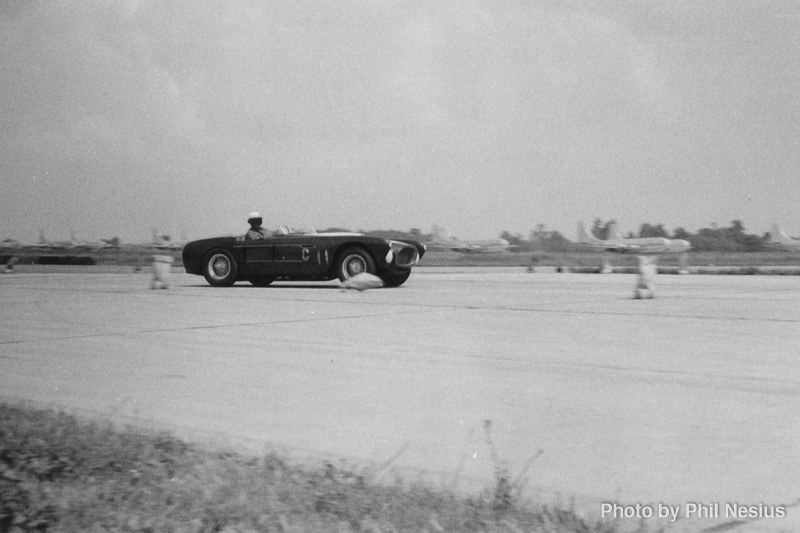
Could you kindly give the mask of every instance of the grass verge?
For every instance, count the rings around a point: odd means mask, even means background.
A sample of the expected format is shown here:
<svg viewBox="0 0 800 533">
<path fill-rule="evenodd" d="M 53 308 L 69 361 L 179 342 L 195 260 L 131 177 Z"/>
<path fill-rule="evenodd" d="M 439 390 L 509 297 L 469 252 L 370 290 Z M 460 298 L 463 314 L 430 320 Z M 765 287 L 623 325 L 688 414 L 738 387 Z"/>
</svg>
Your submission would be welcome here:
<svg viewBox="0 0 800 533">
<path fill-rule="evenodd" d="M 182 441 L 166 433 L 156 433 L 132 428 L 118 429 L 109 423 L 84 421 L 66 413 L 0 403 L 0 532 L 46 531 L 51 532 L 98 531 L 165 532 L 267 532 L 368 531 L 373 533 L 475 531 L 498 532 L 540 531 L 557 532 L 614 532 L 615 526 L 609 523 L 588 523 L 572 511 L 519 500 L 508 488 L 507 480 L 499 480 L 497 489 L 466 497 L 418 485 L 383 486 L 369 482 L 369 476 L 355 469 L 322 464 L 317 468 L 289 464 L 289 460 L 276 454 L 255 457 L 208 449 Z"/>
</svg>

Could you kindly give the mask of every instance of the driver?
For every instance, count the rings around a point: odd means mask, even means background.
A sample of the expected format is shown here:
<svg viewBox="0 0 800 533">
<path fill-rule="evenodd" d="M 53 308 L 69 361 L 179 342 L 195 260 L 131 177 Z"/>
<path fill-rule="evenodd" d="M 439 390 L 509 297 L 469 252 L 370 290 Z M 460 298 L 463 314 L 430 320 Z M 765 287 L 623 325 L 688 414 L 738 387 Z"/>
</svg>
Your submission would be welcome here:
<svg viewBox="0 0 800 533">
<path fill-rule="evenodd" d="M 257 212 L 252 212 L 248 217 L 248 222 L 250 226 L 245 236 L 245 240 L 256 240 L 265 238 L 267 235 L 267 231 L 262 226 L 262 216 Z"/>
</svg>

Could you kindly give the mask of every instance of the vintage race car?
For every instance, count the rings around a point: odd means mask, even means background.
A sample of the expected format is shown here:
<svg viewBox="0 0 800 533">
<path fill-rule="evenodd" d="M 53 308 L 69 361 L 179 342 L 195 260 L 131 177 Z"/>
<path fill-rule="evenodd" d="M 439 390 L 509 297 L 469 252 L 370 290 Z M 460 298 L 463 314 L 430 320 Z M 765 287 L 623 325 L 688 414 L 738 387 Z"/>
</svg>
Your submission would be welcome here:
<svg viewBox="0 0 800 533">
<path fill-rule="evenodd" d="M 221 287 L 231 286 L 238 281 L 247 281 L 256 286 L 266 286 L 277 280 L 306 281 L 326 281 L 338 278 L 342 283 L 363 272 L 377 275 L 387 287 L 398 287 L 408 279 L 411 271 L 425 252 L 425 245 L 412 240 L 398 241 L 368 236 L 358 233 L 340 232 L 334 233 L 294 232 L 283 227 L 272 235 L 260 240 L 246 240 L 242 237 L 223 237 L 198 240 L 187 243 L 182 250 L 183 265 L 187 273 L 204 276 L 210 285 Z"/>
</svg>

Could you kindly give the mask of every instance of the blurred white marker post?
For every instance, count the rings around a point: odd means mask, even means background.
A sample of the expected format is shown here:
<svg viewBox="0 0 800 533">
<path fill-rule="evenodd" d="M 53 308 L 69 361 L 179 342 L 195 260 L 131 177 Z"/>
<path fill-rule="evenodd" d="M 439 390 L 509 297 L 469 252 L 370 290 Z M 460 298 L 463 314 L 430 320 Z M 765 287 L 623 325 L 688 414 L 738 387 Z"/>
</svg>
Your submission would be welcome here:
<svg viewBox="0 0 800 533">
<path fill-rule="evenodd" d="M 688 253 L 685 252 L 679 255 L 679 265 L 678 274 L 684 275 L 689 274 L 688 265 Z"/>
<path fill-rule="evenodd" d="M 15 264 L 18 262 L 18 258 L 14 256 L 10 257 L 7 263 L 5 268 L 4 273 L 8 274 L 13 273 L 13 269 Z"/>
<path fill-rule="evenodd" d="M 601 260 L 600 271 L 601 274 L 609 274 L 613 273 L 613 268 L 611 265 L 611 261 L 609 255 L 603 255 Z"/>
<path fill-rule="evenodd" d="M 655 297 L 655 282 L 657 274 L 657 267 L 654 261 L 649 256 L 638 256 L 638 270 L 639 270 L 634 297 L 637 299 L 649 299 Z"/>
<path fill-rule="evenodd" d="M 173 257 L 166 255 L 153 255 L 153 278 L 151 284 L 151 289 L 167 289 L 168 285 L 171 266 L 174 260 Z"/>
</svg>

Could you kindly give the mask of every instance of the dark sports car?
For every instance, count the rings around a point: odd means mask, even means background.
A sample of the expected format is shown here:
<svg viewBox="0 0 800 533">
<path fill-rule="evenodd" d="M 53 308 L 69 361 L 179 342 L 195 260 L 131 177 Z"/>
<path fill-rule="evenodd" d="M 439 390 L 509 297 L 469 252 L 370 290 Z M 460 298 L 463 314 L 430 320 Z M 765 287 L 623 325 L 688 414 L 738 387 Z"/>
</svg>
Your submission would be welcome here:
<svg viewBox="0 0 800 533">
<path fill-rule="evenodd" d="M 246 240 L 242 237 L 224 237 L 204 239 L 190 242 L 185 245 L 182 252 L 183 265 L 187 273 L 204 276 L 211 286 L 230 286 L 238 281 L 247 281 L 256 286 L 266 286 L 277 280 L 306 281 L 327 281 L 337 278 L 343 282 L 360 273 L 371 273 L 381 278 L 387 287 L 398 287 L 407 280 L 412 269 L 425 252 L 425 246 L 418 242 L 409 240 L 399 241 L 367 236 L 359 233 L 344 233 L 291 232 L 284 227 L 273 235 L 260 240 Z"/>
</svg>

